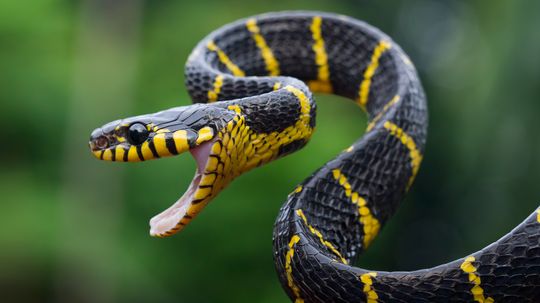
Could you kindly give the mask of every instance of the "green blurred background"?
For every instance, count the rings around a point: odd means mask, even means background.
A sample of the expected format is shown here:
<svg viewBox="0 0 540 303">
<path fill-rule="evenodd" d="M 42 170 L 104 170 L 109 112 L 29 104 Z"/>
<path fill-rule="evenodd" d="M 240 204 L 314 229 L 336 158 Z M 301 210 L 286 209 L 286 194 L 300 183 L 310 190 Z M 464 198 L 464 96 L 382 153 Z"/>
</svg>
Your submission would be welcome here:
<svg viewBox="0 0 540 303">
<path fill-rule="evenodd" d="M 365 116 L 351 103 L 336 97 L 319 96 L 318 129 L 311 143 L 300 152 L 242 176 L 229 187 L 182 233 L 166 240 L 148 236 L 148 220 L 178 198 L 190 182 L 196 165 L 189 155 L 138 164 L 107 163 L 94 160 L 86 146 L 91 129 L 116 118 L 152 112 L 190 102 L 183 84 L 183 65 L 191 49 L 206 34 L 224 24 L 246 16 L 275 10 L 306 9 L 336 12 L 362 19 L 382 29 L 400 44 L 416 64 L 430 103 L 430 126 L 426 156 L 416 182 L 402 207 L 358 264 L 380 270 L 409 270 L 432 266 L 464 256 L 498 239 L 530 214 L 539 205 L 540 155 L 539 121 L 540 105 L 540 2 L 536 1 L 322 1 L 181 1 L 30 0 L 0 2 L 0 128 L 3 132 L 0 153 L 0 301 L 27 302 L 287 302 L 273 269 L 271 237 L 274 219 L 287 194 L 305 177 L 360 136 L 365 128 Z"/>
</svg>

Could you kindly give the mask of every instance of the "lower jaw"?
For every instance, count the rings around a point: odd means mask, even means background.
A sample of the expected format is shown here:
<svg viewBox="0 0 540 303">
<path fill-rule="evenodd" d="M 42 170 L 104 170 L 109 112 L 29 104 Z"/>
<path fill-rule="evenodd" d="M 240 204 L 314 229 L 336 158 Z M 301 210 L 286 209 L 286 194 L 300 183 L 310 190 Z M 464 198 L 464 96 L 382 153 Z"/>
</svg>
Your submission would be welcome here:
<svg viewBox="0 0 540 303">
<path fill-rule="evenodd" d="M 179 231 L 187 224 L 186 219 L 191 220 L 194 215 L 188 213 L 192 205 L 194 195 L 199 188 L 199 185 L 209 157 L 211 148 L 216 139 L 204 143 L 190 150 L 190 152 L 196 161 L 197 167 L 195 175 L 186 192 L 174 204 L 164 211 L 150 219 L 150 235 L 156 237 L 164 237 L 172 235 Z"/>
</svg>

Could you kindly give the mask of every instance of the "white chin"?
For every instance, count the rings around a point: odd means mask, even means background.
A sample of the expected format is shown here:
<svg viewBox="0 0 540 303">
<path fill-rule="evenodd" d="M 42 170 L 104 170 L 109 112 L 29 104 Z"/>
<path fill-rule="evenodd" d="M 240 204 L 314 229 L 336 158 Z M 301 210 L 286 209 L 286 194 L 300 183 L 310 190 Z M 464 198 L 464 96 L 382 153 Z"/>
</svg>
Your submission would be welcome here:
<svg viewBox="0 0 540 303">
<path fill-rule="evenodd" d="M 164 211 L 150 219 L 150 236 L 160 236 L 166 234 L 164 233 L 172 234 L 176 233 L 182 226 L 179 224 L 182 219 L 188 212 L 193 200 L 193 196 L 197 189 L 209 156 L 211 147 L 215 139 L 214 139 L 190 150 L 190 152 L 196 160 L 197 168 L 193 179 L 186 192 L 174 204 Z"/>
</svg>

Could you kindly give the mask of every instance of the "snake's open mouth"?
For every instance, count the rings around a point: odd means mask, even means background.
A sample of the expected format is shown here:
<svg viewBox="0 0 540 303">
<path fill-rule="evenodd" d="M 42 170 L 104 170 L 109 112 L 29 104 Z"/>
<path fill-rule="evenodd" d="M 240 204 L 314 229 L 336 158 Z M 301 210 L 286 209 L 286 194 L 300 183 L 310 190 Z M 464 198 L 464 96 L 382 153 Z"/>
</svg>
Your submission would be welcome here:
<svg viewBox="0 0 540 303">
<path fill-rule="evenodd" d="M 198 212 L 209 200 L 210 196 L 208 193 L 201 202 L 200 196 L 208 192 L 209 185 L 201 188 L 200 183 L 207 165 L 212 146 L 216 139 L 214 139 L 189 150 L 196 161 L 197 168 L 194 177 L 187 190 L 174 204 L 164 211 L 150 219 L 150 236 L 163 237 L 172 235 L 181 230 Z M 196 210 L 191 207 L 199 203 L 203 205 L 198 206 Z M 204 193 L 199 192 L 204 190 Z"/>
</svg>

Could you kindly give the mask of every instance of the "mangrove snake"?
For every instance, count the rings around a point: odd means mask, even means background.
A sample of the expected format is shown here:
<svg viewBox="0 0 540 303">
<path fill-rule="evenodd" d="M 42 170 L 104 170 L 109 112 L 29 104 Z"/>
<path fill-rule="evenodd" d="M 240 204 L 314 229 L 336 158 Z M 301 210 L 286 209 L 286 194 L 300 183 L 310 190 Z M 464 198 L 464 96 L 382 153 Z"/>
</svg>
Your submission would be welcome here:
<svg viewBox="0 0 540 303">
<path fill-rule="evenodd" d="M 367 248 L 393 213 L 413 182 L 423 156 L 427 131 L 427 109 L 424 93 L 412 63 L 402 50 L 389 37 L 365 23 L 345 16 L 314 12 L 284 12 L 266 14 L 235 22 L 212 33 L 198 44 L 186 62 L 186 85 L 195 104 L 115 121 L 95 130 L 91 135 L 90 148 L 98 159 L 113 161 L 141 161 L 175 155 L 190 150 L 199 166 L 187 192 L 172 206 L 150 221 L 152 236 L 165 237 L 180 231 L 234 178 L 251 169 L 298 150 L 306 144 L 314 131 L 316 108 L 311 92 L 332 93 L 354 100 L 368 115 L 369 123 L 364 136 L 326 164 L 294 189 L 281 209 L 274 228 L 274 261 L 282 284 L 292 301 L 301 302 L 540 302 L 540 209 L 500 240 L 477 252 L 458 260 L 429 269 L 407 272 L 372 271 L 352 266 L 356 256 Z"/>
</svg>

